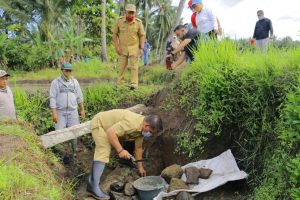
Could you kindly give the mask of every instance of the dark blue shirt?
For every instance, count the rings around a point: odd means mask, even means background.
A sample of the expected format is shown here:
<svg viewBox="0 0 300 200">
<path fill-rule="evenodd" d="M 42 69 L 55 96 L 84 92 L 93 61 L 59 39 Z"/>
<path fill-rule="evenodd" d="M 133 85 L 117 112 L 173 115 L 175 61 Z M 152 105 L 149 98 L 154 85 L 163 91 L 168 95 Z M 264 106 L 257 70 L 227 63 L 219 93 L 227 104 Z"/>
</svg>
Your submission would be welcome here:
<svg viewBox="0 0 300 200">
<path fill-rule="evenodd" d="M 269 32 L 270 30 L 272 36 L 273 34 L 273 29 L 271 20 L 267 18 L 264 18 L 256 22 L 256 24 L 253 37 L 254 38 L 257 40 L 264 39 L 269 37 Z"/>
<path fill-rule="evenodd" d="M 200 38 L 200 32 L 196 29 L 192 28 L 194 29 L 189 29 L 185 36 L 184 36 L 183 40 L 186 39 L 191 39 L 191 40 L 188 44 L 188 45 L 184 47 L 184 50 L 186 54 L 190 59 L 192 62 L 194 59 L 194 52 L 197 48 L 198 43 Z"/>
</svg>

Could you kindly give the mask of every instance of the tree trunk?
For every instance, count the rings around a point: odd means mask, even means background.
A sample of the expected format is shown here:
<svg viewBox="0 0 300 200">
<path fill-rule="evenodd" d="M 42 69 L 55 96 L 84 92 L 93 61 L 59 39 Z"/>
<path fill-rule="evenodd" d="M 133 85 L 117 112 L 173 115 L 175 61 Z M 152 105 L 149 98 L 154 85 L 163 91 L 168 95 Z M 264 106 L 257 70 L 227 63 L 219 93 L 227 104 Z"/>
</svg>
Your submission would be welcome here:
<svg viewBox="0 0 300 200">
<path fill-rule="evenodd" d="M 175 21 L 174 21 L 169 35 L 165 40 L 163 43 L 165 48 L 166 45 L 168 40 L 172 39 L 174 33 L 173 30 L 177 27 L 175 26 L 179 25 L 181 17 L 183 10 L 186 0 L 180 0 L 179 6 L 178 7 L 176 16 Z M 165 53 L 164 55 L 161 62 L 164 62 Z"/>
<path fill-rule="evenodd" d="M 91 130 L 90 125 L 91 121 L 87 121 L 87 122 L 77 125 L 73 126 L 69 128 L 65 128 L 61 130 L 53 131 L 46 134 L 40 136 L 40 139 L 42 142 L 43 147 L 47 148 L 52 147 L 56 145 L 76 138 L 86 134 L 91 133 Z M 147 107 L 142 104 L 138 104 L 134 106 L 126 109 L 136 113 L 144 113 L 147 111 Z"/>
<path fill-rule="evenodd" d="M 102 13 L 101 11 L 102 17 L 102 21 L 101 34 L 101 38 L 102 54 L 102 61 L 106 63 L 107 63 L 108 60 L 107 55 L 106 37 L 106 11 L 105 13 L 106 7 L 106 0 L 101 0 L 102 4 L 101 7 L 102 5 Z"/>
<path fill-rule="evenodd" d="M 145 29 L 146 37 L 148 37 L 147 34 L 148 25 L 149 21 L 149 11 L 148 6 L 146 1 L 145 4 L 145 9 L 144 16 L 145 20 L 144 18 L 145 22 Z"/>
</svg>

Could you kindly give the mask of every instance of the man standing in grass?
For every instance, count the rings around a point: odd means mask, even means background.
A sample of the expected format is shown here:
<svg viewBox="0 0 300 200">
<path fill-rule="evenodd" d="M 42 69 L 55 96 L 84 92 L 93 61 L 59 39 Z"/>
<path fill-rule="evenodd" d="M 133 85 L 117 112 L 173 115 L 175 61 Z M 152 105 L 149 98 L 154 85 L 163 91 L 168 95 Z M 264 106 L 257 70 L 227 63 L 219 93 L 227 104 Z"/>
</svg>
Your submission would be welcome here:
<svg viewBox="0 0 300 200">
<path fill-rule="evenodd" d="M 13 93 L 8 85 L 8 77 L 10 76 L 6 71 L 2 70 L 0 70 L 0 119 L 16 119 L 16 113 L 15 109 Z"/>
<path fill-rule="evenodd" d="M 132 4 L 128 4 L 125 8 L 125 16 L 120 17 L 117 21 L 113 29 L 113 38 L 114 46 L 116 51 L 119 56 L 119 73 L 117 83 L 122 85 L 124 82 L 124 77 L 126 68 L 129 60 L 129 63 L 131 71 L 131 81 L 129 89 L 133 90 L 138 87 L 138 57 L 143 55 L 145 37 L 145 33 L 142 22 L 140 19 L 135 18 L 136 12 L 136 7 Z"/>
<path fill-rule="evenodd" d="M 144 66 L 147 66 L 148 64 L 148 59 L 151 46 L 150 45 L 147 40 L 147 38 L 146 38 L 144 43 L 143 56 L 144 62 Z"/>
<path fill-rule="evenodd" d="M 272 23 L 270 19 L 264 17 L 264 13 L 262 10 L 258 10 L 257 12 L 257 16 L 259 20 L 256 23 L 256 24 L 253 37 L 256 41 L 256 45 L 257 49 L 264 53 L 266 53 L 269 41 L 269 31 L 270 33 L 270 39 L 274 38 L 273 37 L 273 28 Z"/>
<path fill-rule="evenodd" d="M 57 77 L 56 79 L 52 81 L 50 89 L 50 106 L 52 113 L 52 117 L 55 124 L 55 130 L 58 130 L 80 124 L 79 116 L 78 111 L 78 104 L 80 109 L 80 115 L 83 119 L 85 116 L 85 112 L 83 102 L 83 96 L 82 91 L 79 84 L 77 80 L 71 76 L 73 69 L 71 63 L 64 63 L 61 67 L 61 76 Z M 71 140 L 71 146 L 73 155 L 73 159 L 77 159 L 76 158 L 77 139 Z"/>
</svg>

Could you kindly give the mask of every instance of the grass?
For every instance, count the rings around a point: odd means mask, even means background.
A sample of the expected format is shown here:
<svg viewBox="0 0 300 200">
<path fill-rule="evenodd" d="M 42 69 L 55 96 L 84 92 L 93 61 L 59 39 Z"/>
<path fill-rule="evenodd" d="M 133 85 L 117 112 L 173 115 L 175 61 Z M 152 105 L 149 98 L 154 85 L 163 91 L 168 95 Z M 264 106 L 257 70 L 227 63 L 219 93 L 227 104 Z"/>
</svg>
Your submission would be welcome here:
<svg viewBox="0 0 300 200">
<path fill-rule="evenodd" d="M 11 146 L 11 150 L 8 158 L 5 154 L 0 161 L 0 199 L 6 200 L 13 199 L 23 200 L 36 199 L 49 199 L 53 200 L 64 199 L 72 199 L 71 191 L 72 189 L 70 184 L 62 180 L 61 174 L 62 168 L 58 163 L 58 159 L 50 152 L 42 150 L 40 147 L 40 143 L 32 130 L 22 123 L 6 122 L 0 122 L 0 134 L 8 137 L 12 137 L 16 136 L 15 141 Z"/>
<path fill-rule="evenodd" d="M 116 78 L 118 73 L 117 68 L 117 67 L 112 64 L 106 64 L 102 63 L 99 59 L 93 58 L 88 63 L 82 62 L 80 62 L 73 64 L 74 70 L 72 75 L 78 79 L 89 78 Z M 51 80 L 55 78 L 61 73 L 59 69 L 44 69 L 44 70 L 28 72 L 23 73 L 25 72 L 15 71 L 11 72 L 12 76 L 10 81 L 25 80 Z"/>
</svg>

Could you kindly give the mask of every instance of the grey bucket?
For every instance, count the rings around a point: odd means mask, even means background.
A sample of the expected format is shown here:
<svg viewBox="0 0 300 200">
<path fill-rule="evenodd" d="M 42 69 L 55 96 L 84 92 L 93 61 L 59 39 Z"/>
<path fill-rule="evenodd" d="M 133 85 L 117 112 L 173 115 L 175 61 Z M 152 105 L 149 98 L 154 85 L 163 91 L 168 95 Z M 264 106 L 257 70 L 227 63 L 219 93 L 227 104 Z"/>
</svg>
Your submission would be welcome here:
<svg viewBox="0 0 300 200">
<path fill-rule="evenodd" d="M 165 183 L 164 179 L 159 176 L 147 176 L 137 179 L 133 184 L 137 191 L 140 199 L 141 200 L 153 200 L 153 198 L 157 196 L 164 188 L 165 187 Z"/>
</svg>

